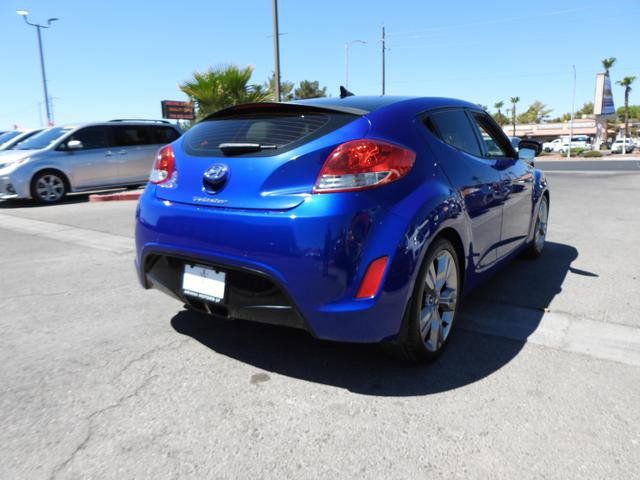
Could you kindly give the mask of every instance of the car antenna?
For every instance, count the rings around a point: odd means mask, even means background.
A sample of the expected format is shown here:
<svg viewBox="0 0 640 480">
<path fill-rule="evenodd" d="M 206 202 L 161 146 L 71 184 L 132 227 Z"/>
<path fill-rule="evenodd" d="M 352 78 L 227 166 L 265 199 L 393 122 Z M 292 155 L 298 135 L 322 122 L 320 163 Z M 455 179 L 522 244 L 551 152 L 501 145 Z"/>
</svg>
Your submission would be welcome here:
<svg viewBox="0 0 640 480">
<path fill-rule="evenodd" d="M 340 97 L 341 99 L 349 96 L 354 96 L 354 93 L 351 92 L 347 90 L 344 86 L 340 86 Z"/>
</svg>

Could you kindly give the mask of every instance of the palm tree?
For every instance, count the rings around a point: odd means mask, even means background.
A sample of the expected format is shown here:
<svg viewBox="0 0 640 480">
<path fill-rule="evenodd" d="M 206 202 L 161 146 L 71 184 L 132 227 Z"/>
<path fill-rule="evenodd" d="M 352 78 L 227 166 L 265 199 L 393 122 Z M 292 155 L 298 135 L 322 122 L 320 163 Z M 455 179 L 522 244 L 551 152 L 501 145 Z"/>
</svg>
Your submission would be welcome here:
<svg viewBox="0 0 640 480">
<path fill-rule="evenodd" d="M 193 78 L 182 83 L 178 86 L 196 105 L 199 119 L 207 114 L 227 107 L 241 103 L 265 101 L 269 99 L 269 92 L 264 90 L 261 85 L 249 84 L 253 69 L 250 65 L 244 68 L 231 65 L 207 69 L 203 72 L 194 72 Z"/>
<path fill-rule="evenodd" d="M 501 113 L 501 109 L 504 105 L 504 103 L 503 101 L 499 101 L 494 104 L 494 108 L 496 108 L 499 115 L 503 115 Z"/>
<path fill-rule="evenodd" d="M 512 97 L 511 96 L 510 101 L 512 104 L 512 118 L 513 132 L 513 136 L 517 135 L 516 134 L 516 103 L 518 103 L 520 99 L 516 96 L 517 97 Z"/>
<path fill-rule="evenodd" d="M 629 76 L 622 79 L 622 80 L 615 82 L 619 85 L 624 87 L 624 100 L 625 122 L 625 142 L 629 135 L 629 95 L 631 91 L 631 85 L 634 81 L 636 77 L 634 76 Z"/>
<path fill-rule="evenodd" d="M 605 74 L 609 76 L 609 71 L 613 66 L 617 60 L 616 57 L 611 57 L 601 60 L 602 65 L 605 70 Z"/>
</svg>

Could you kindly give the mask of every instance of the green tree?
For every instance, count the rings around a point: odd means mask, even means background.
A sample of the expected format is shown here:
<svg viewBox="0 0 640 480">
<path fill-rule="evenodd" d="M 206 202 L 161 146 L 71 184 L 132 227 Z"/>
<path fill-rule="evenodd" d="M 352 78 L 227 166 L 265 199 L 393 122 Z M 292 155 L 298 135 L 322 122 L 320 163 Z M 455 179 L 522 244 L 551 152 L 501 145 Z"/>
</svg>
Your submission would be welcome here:
<svg viewBox="0 0 640 480">
<path fill-rule="evenodd" d="M 632 119 L 640 121 L 640 105 L 629 105 L 628 110 L 629 119 Z M 620 107 L 616 110 L 616 114 L 620 122 L 624 122 L 625 114 L 625 107 Z"/>
<path fill-rule="evenodd" d="M 516 96 L 510 98 L 510 101 L 512 105 L 511 117 L 512 121 L 513 131 L 512 135 L 515 136 L 516 132 L 516 104 L 519 102 L 520 98 Z"/>
<path fill-rule="evenodd" d="M 566 122 L 570 120 L 571 118 L 571 114 L 569 113 L 564 113 L 564 114 L 558 117 L 553 118 L 548 120 L 549 123 L 557 123 Z"/>
<path fill-rule="evenodd" d="M 501 126 L 508 124 L 509 121 L 507 117 L 503 114 L 501 110 L 504 105 L 504 101 L 499 101 L 495 103 L 494 104 L 494 108 L 496 108 L 496 112 L 492 114 L 493 117 L 496 122 L 497 123 Z"/>
<path fill-rule="evenodd" d="M 294 99 L 294 95 L 293 93 L 294 87 L 294 83 L 289 81 L 281 80 L 280 87 L 280 91 L 281 101 L 290 101 Z M 263 88 L 268 91 L 272 101 L 277 101 L 275 97 L 275 73 L 273 73 L 268 81 L 264 83 Z"/>
<path fill-rule="evenodd" d="M 636 77 L 634 76 L 628 76 L 617 82 L 616 83 L 624 88 L 624 108 L 625 116 L 624 114 L 625 134 L 625 138 L 629 137 L 629 95 L 631 91 L 631 85 L 634 81 Z"/>
<path fill-rule="evenodd" d="M 294 94 L 295 99 L 303 99 L 323 97 L 327 96 L 326 92 L 327 88 L 325 87 L 320 88 L 318 81 L 313 81 L 303 80 L 299 83 L 299 87 L 295 89 Z"/>
<path fill-rule="evenodd" d="M 594 112 L 594 106 L 593 102 L 588 102 L 584 103 L 580 110 L 578 110 L 577 114 L 580 115 L 592 115 Z"/>
<path fill-rule="evenodd" d="M 180 84 L 179 88 L 193 101 L 196 107 L 197 117 L 201 118 L 208 114 L 227 107 L 242 103 L 261 102 L 269 99 L 269 94 L 262 86 L 249 83 L 254 69 L 249 66 L 242 68 L 232 65 L 227 65 L 208 69 L 202 72 L 194 72 L 192 78 Z"/>
<path fill-rule="evenodd" d="M 518 123 L 541 123 L 549 117 L 549 113 L 553 110 L 547 108 L 547 106 L 540 101 L 536 100 L 528 107 L 528 109 L 517 117 Z"/>
</svg>

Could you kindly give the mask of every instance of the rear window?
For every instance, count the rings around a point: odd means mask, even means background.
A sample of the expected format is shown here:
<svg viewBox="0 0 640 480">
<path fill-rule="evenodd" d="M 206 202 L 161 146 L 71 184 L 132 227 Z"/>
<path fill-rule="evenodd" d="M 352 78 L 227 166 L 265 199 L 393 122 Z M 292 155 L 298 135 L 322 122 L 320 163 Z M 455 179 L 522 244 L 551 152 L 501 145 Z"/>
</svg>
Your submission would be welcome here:
<svg viewBox="0 0 640 480">
<path fill-rule="evenodd" d="M 183 146 L 188 154 L 199 156 L 220 155 L 219 145 L 225 143 L 251 143 L 277 145 L 276 150 L 268 150 L 250 153 L 251 156 L 268 156 L 275 155 L 326 134 L 355 119 L 355 115 L 338 112 L 292 112 L 244 113 L 221 118 L 213 118 L 199 122 L 184 134 Z"/>
</svg>

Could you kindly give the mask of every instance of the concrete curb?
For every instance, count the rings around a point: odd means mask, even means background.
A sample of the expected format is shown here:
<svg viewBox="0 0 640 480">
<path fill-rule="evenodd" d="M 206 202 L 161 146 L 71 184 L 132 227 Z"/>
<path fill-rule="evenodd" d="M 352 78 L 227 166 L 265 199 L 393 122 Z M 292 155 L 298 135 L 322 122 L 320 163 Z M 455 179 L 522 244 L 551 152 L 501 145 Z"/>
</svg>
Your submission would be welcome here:
<svg viewBox="0 0 640 480">
<path fill-rule="evenodd" d="M 92 202 L 115 201 L 123 201 L 138 200 L 144 190 L 135 190 L 133 191 L 129 191 L 112 193 L 102 194 L 93 194 L 89 196 L 89 201 Z"/>
</svg>

